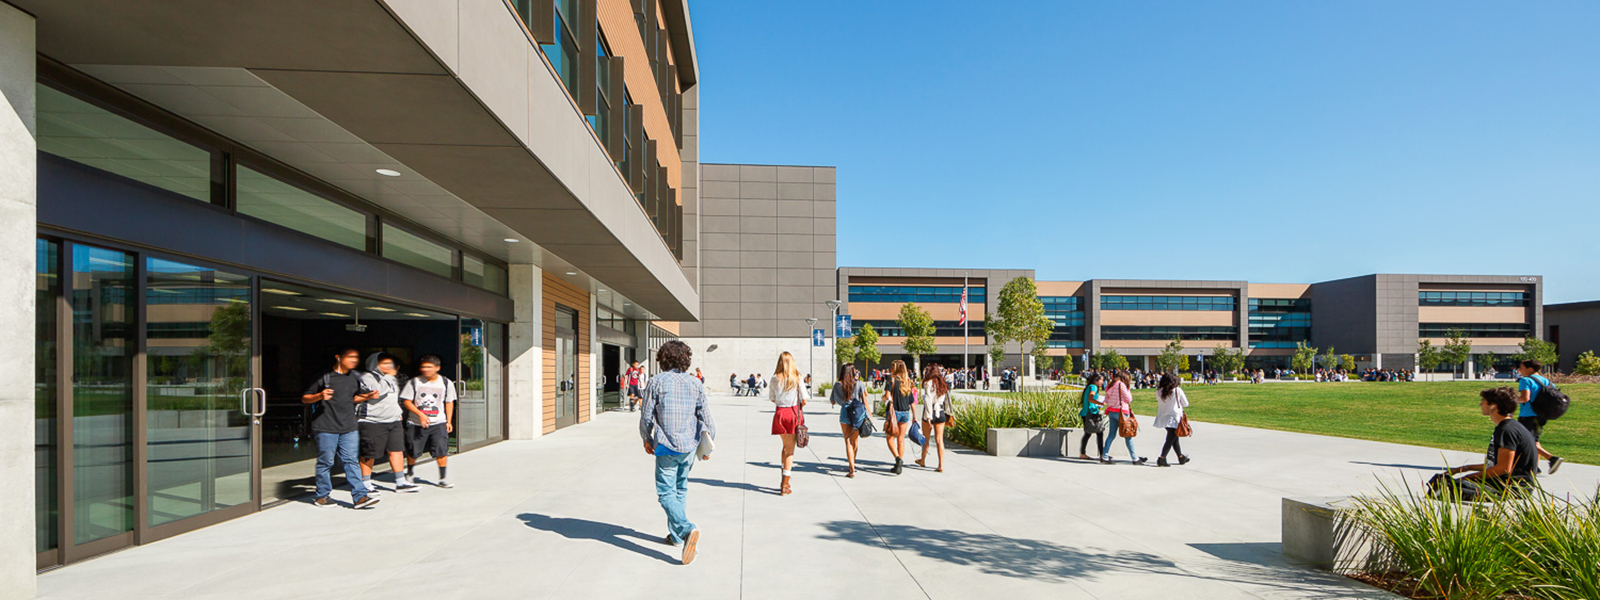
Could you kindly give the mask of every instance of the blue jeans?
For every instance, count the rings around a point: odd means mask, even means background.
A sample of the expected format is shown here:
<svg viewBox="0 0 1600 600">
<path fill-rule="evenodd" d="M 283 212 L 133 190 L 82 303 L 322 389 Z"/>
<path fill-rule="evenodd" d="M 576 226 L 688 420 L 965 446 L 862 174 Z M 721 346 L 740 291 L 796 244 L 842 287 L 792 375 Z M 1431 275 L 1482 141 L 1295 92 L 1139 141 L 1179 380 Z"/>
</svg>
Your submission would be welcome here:
<svg viewBox="0 0 1600 600">
<path fill-rule="evenodd" d="M 1112 446 L 1118 437 L 1121 413 L 1113 412 L 1107 414 L 1108 419 L 1107 430 L 1107 434 L 1102 451 L 1104 457 L 1109 459 L 1109 454 Z M 1137 460 L 1138 457 L 1134 448 L 1133 438 L 1121 438 L 1125 440 L 1130 456 L 1130 460 Z"/>
<path fill-rule="evenodd" d="M 315 480 L 316 498 L 328 497 L 332 492 L 331 471 L 334 465 L 336 451 L 338 460 L 343 463 L 346 480 L 351 486 L 353 499 L 366 496 L 368 491 L 364 483 L 358 461 L 359 433 L 354 431 L 346 433 L 315 432 L 314 436 L 318 449 L 318 457 L 315 470 Z"/>
<path fill-rule="evenodd" d="M 695 459 L 694 451 L 679 455 L 656 455 L 655 483 L 659 501 L 667 515 L 669 536 L 675 544 L 681 542 L 696 528 L 686 517 L 686 496 L 688 479 Z"/>
</svg>

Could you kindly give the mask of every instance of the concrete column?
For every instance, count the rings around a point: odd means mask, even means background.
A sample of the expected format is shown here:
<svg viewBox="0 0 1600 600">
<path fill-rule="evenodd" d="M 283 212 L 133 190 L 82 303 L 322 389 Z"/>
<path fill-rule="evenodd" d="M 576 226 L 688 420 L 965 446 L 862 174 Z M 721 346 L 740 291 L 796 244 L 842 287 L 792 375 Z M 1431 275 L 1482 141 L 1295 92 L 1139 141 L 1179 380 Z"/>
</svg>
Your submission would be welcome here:
<svg viewBox="0 0 1600 600">
<path fill-rule="evenodd" d="M 0 1 L 0 303 L 9 307 L 7 320 L 0 321 L 0 353 L 14 363 L 8 371 L 14 375 L 35 372 L 35 337 L 31 318 L 35 313 L 36 267 L 35 263 L 37 166 L 35 77 L 36 59 L 34 18 Z M 0 600 L 32 599 L 36 594 L 35 447 L 34 383 L 29 376 L 0 379 L 0 482 L 0 570 Z"/>
<path fill-rule="evenodd" d="M 538 266 L 529 264 L 511 264 L 509 270 L 509 281 L 514 307 L 514 322 L 510 325 L 507 362 L 508 378 L 508 407 L 507 411 L 508 439 L 517 440 L 533 439 L 542 435 L 543 405 L 549 399 L 543 398 L 543 352 L 542 271 Z"/>
</svg>

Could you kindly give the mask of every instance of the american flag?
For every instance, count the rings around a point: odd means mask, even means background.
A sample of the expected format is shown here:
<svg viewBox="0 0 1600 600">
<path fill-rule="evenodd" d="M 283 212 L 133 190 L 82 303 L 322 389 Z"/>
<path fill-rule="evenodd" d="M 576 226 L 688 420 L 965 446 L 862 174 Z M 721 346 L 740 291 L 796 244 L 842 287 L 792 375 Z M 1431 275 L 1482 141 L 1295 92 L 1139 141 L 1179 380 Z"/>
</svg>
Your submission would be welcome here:
<svg viewBox="0 0 1600 600">
<path fill-rule="evenodd" d="M 958 325 L 965 325 L 967 320 L 967 304 L 968 298 L 967 293 L 967 289 L 964 285 L 961 297 L 960 304 Z"/>
</svg>

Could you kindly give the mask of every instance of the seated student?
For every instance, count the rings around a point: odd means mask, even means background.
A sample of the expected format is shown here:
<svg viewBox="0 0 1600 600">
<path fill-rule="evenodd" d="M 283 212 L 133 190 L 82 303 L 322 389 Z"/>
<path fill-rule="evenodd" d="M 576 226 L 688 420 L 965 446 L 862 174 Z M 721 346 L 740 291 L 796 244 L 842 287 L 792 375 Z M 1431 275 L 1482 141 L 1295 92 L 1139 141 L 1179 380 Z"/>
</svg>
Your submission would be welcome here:
<svg viewBox="0 0 1600 600">
<path fill-rule="evenodd" d="M 1452 468 L 1428 481 L 1429 496 L 1435 498 L 1454 498 L 1464 501 L 1486 500 L 1505 493 L 1519 494 L 1536 487 L 1534 472 L 1537 462 L 1536 446 L 1532 434 L 1514 418 L 1519 408 L 1512 388 L 1500 387 L 1481 390 L 1480 411 L 1496 424 L 1483 463 Z M 1458 473 L 1467 473 L 1464 477 L 1454 478 Z"/>
</svg>

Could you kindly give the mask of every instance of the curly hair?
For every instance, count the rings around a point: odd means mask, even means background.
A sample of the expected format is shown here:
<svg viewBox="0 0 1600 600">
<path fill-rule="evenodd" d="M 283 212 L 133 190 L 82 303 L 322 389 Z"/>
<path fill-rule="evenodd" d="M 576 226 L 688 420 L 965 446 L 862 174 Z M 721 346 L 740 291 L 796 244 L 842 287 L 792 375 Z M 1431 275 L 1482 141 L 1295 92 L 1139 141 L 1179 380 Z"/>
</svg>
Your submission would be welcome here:
<svg viewBox="0 0 1600 600">
<path fill-rule="evenodd" d="M 1481 390 L 1480 396 L 1483 401 L 1493 405 L 1498 413 L 1503 416 L 1511 416 L 1519 410 L 1519 404 L 1516 399 L 1515 393 L 1511 387 L 1498 387 Z"/>
<path fill-rule="evenodd" d="M 662 369 L 666 371 L 679 370 L 687 370 L 691 362 L 692 351 L 688 345 L 678 340 L 674 340 L 665 343 L 656 353 L 657 360 Z"/>
</svg>

